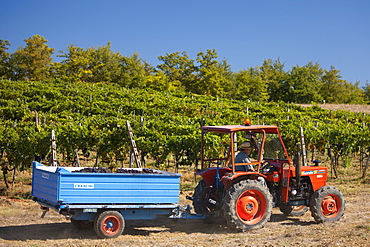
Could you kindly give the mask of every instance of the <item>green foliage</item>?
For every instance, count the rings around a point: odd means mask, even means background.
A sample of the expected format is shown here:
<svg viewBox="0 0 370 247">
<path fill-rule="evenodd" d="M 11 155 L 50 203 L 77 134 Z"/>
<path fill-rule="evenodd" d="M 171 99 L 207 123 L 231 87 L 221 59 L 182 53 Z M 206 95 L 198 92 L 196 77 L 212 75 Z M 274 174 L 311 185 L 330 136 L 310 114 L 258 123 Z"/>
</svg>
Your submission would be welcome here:
<svg viewBox="0 0 370 247">
<path fill-rule="evenodd" d="M 363 88 L 364 92 L 364 98 L 366 102 L 370 102 L 370 84 L 368 83 L 367 82 Z"/>
<path fill-rule="evenodd" d="M 13 80 L 28 80 L 33 81 L 46 80 L 50 79 L 50 65 L 52 61 L 51 55 L 54 53 L 54 49 L 49 47 L 45 38 L 39 35 L 35 35 L 31 37 L 24 40 L 27 46 L 19 48 L 15 53 L 11 54 L 8 62 L 9 70 L 11 71 L 10 78 Z"/>
<path fill-rule="evenodd" d="M 341 71 L 337 70 L 332 66 L 330 71 L 325 71 L 324 75 L 322 76 L 323 84 L 321 91 L 322 96 L 326 103 L 332 103 L 336 104 L 340 103 L 351 104 L 366 104 L 365 100 L 364 93 L 361 89 L 358 88 L 358 83 L 354 84 L 349 83 L 345 80 L 341 79 L 340 72 Z"/>
<path fill-rule="evenodd" d="M 236 83 L 233 95 L 233 97 L 238 99 L 245 100 L 265 102 L 268 100 L 268 96 L 267 91 L 268 84 L 262 78 L 256 70 L 252 68 L 248 70 L 243 70 L 236 74 L 236 80 L 235 78 Z"/>
<path fill-rule="evenodd" d="M 351 83 L 341 79 L 340 72 L 333 67 L 328 71 L 320 67 L 318 63 L 309 62 L 303 66 L 295 66 L 289 71 L 284 71 L 284 64 L 278 59 L 274 61 L 270 59 L 264 60 L 263 65 L 244 69 L 238 72 L 231 71 L 231 67 L 226 60 L 219 61 L 216 49 L 209 49 L 205 52 L 200 52 L 196 55 L 196 59 L 191 59 L 186 51 L 173 53 L 158 57 L 160 63 L 155 68 L 149 64 L 136 53 L 130 56 L 123 56 L 118 52 L 112 51 L 110 41 L 106 46 L 83 48 L 70 44 L 66 51 L 59 51 L 58 57 L 64 59 L 59 62 L 52 62 L 53 48 L 49 48 L 46 39 L 38 34 L 24 40 L 27 46 L 19 48 L 15 53 L 7 53 L 9 41 L 0 39 L 0 78 L 15 80 L 44 81 L 54 80 L 58 82 L 85 83 L 109 83 L 130 88 L 141 88 L 170 91 L 182 91 L 216 97 L 226 97 L 235 99 L 264 102 L 268 101 L 273 102 L 281 101 L 296 103 L 330 103 L 363 104 L 368 102 L 367 88 L 359 89 L 359 82 Z"/>
<path fill-rule="evenodd" d="M 267 92 L 269 96 L 269 101 L 277 102 L 281 100 L 282 100 L 282 95 L 284 95 L 284 91 L 283 86 L 285 82 L 288 75 L 284 70 L 284 64 L 281 63 L 279 59 L 275 61 L 268 59 L 269 60 L 264 60 L 264 61 L 261 67 L 256 68 L 260 77 L 267 85 Z"/>
<path fill-rule="evenodd" d="M 48 82 L 33 82 L 0 80 L 0 150 L 10 167 L 16 167 L 21 170 L 28 168 L 35 155 L 46 156 L 50 150 L 50 132 L 55 129 L 58 153 L 62 154 L 66 161 L 70 161 L 77 150 L 86 154 L 96 151 L 99 161 L 109 163 L 128 158 L 129 150 L 129 142 L 126 126 L 126 119 L 131 122 L 137 144 L 144 157 L 155 159 L 157 167 L 166 164 L 169 159 L 173 159 L 179 164 L 196 164 L 199 159 L 200 143 L 200 125 L 210 125 L 240 124 L 246 116 L 246 107 L 254 124 L 269 124 L 278 125 L 287 148 L 291 155 L 295 153 L 296 145 L 299 141 L 299 127 L 304 127 L 308 150 L 315 149 L 325 155 L 330 147 L 331 152 L 347 161 L 349 156 L 370 145 L 369 130 L 370 118 L 368 114 L 325 110 L 315 106 L 306 108 L 282 102 L 276 103 L 251 102 L 191 94 L 179 91 L 169 92 L 144 89 L 131 89 L 108 84 Z M 220 136 L 212 135 L 206 141 L 210 144 L 206 151 L 210 157 L 223 156 L 224 143 Z"/>
<path fill-rule="evenodd" d="M 302 67 L 296 66 L 293 67 L 288 76 L 283 87 L 283 101 L 288 102 L 303 103 L 318 102 L 322 102 L 322 95 L 320 94 L 320 90 L 322 86 L 321 78 L 324 70 L 320 68 L 319 64 L 312 64 L 311 62 L 306 65 Z"/>
<path fill-rule="evenodd" d="M 178 85 L 188 91 L 192 91 L 192 84 L 196 81 L 196 77 L 195 72 L 196 74 L 197 69 L 195 65 L 195 61 L 189 58 L 188 54 L 184 51 L 181 55 L 180 52 L 170 53 L 172 54 L 166 54 L 166 56 L 159 56 L 158 58 L 162 63 L 156 67 L 165 74 L 170 82 L 175 85 Z"/>
<path fill-rule="evenodd" d="M 219 61 L 217 51 L 213 49 L 198 53 L 195 59 L 191 59 L 186 52 L 177 52 L 158 57 L 161 63 L 154 68 L 135 53 L 130 56 L 123 56 L 118 52 L 112 52 L 110 42 L 105 46 L 84 49 L 71 44 L 66 51 L 60 51 L 61 62 L 52 62 L 51 56 L 55 50 L 47 45 L 47 40 L 38 34 L 25 40 L 26 46 L 20 48 L 13 53 L 8 53 L 9 41 L 0 39 L 0 77 L 13 80 L 0 80 L 0 154 L 9 166 L 20 170 L 27 169 L 35 156 L 48 156 L 50 132 L 55 129 L 58 141 L 58 151 L 69 161 L 78 149 L 86 154 L 96 151 L 98 161 L 109 163 L 127 158 L 129 151 L 126 120 L 130 121 L 144 158 L 153 158 L 159 167 L 172 158 L 179 164 L 195 164 L 199 159 L 199 126 L 207 125 L 241 124 L 247 113 L 255 124 L 278 124 L 287 148 L 293 154 L 299 141 L 298 127 L 304 126 L 309 150 L 316 149 L 324 154 L 328 151 L 348 163 L 350 155 L 370 146 L 369 133 L 370 115 L 340 111 L 332 112 L 317 107 L 303 108 L 286 102 L 303 103 L 321 102 L 332 103 L 363 104 L 370 101 L 369 84 L 362 89 L 358 88 L 359 83 L 352 84 L 341 78 L 340 72 L 333 67 L 328 71 L 311 62 L 301 67 L 297 65 L 288 71 L 284 71 L 284 64 L 278 60 L 265 60 L 261 66 L 233 72 L 226 60 Z M 207 140 L 212 148 L 206 150 L 209 156 L 218 156 L 223 148 L 221 136 L 213 135 Z"/>
<path fill-rule="evenodd" d="M 4 40 L 0 39 L 0 78 L 5 78 L 9 77 L 9 69 L 7 63 L 8 65 L 9 53 L 5 50 L 8 50 L 8 47 L 6 46 L 10 46 L 10 44 L 8 40 Z"/>
<path fill-rule="evenodd" d="M 144 88 L 148 86 L 151 87 L 152 85 L 148 79 L 153 79 L 152 76 L 155 76 L 154 84 L 162 85 L 165 79 L 161 78 L 159 81 L 157 76 L 152 73 L 153 69 L 150 65 L 141 59 L 137 53 L 136 53 L 131 56 L 127 57 L 121 57 L 120 64 L 119 77 L 115 82 L 122 86 L 133 88 Z"/>
<path fill-rule="evenodd" d="M 226 97 L 231 88 L 231 82 L 228 77 L 230 70 L 230 66 L 224 61 L 219 62 L 215 59 L 219 58 L 215 49 L 211 50 L 208 49 L 206 53 L 202 52 L 198 52 L 196 60 L 199 64 L 197 71 L 198 78 L 195 82 L 191 91 L 198 94 L 213 96 L 222 97 Z"/>
</svg>

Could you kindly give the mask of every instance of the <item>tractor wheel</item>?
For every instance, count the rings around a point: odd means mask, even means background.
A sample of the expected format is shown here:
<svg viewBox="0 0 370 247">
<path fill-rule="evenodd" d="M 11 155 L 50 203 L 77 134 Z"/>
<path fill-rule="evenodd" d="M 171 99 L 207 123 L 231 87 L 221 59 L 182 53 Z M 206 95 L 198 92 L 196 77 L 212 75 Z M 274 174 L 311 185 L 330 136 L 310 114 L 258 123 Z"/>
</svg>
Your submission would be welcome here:
<svg viewBox="0 0 370 247">
<path fill-rule="evenodd" d="M 94 227 L 95 231 L 98 236 L 102 238 L 113 238 L 117 237 L 121 235 L 123 231 L 125 226 L 125 222 L 123 216 L 117 211 L 105 211 L 101 213 L 95 218 Z"/>
<path fill-rule="evenodd" d="M 244 231 L 262 228 L 270 219 L 272 211 L 272 197 L 268 189 L 259 182 L 254 180 L 243 180 L 233 185 L 226 193 L 223 203 L 223 212 L 226 220 L 230 226 L 238 230 Z"/>
<path fill-rule="evenodd" d="M 291 206 L 281 205 L 279 207 L 281 212 L 286 216 L 292 216 L 297 217 L 302 216 L 308 211 L 308 207 L 304 205 L 295 206 Z"/>
<path fill-rule="evenodd" d="M 72 218 L 71 217 L 71 222 L 74 227 L 81 230 L 84 229 L 88 229 L 93 227 L 93 223 L 92 221 L 84 220 L 76 220 Z"/>
<path fill-rule="evenodd" d="M 206 206 L 207 192 L 206 185 L 204 180 L 200 180 L 197 186 L 195 187 L 193 197 L 193 202 L 192 204 L 194 208 L 195 213 L 200 214 L 204 214 L 208 213 L 208 210 Z"/>
<path fill-rule="evenodd" d="M 345 201 L 342 193 L 337 188 L 330 186 L 325 186 L 315 191 L 311 198 L 310 205 L 311 214 L 317 223 L 330 222 L 334 222 L 339 220 L 343 216 L 345 208 Z"/>
</svg>

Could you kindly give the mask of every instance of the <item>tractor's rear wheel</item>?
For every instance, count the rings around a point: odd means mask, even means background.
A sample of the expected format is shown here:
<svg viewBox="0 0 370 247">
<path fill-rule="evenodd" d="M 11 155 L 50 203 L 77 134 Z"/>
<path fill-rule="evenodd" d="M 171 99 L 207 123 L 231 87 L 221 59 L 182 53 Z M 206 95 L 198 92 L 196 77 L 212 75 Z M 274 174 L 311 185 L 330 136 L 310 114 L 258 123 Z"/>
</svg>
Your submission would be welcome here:
<svg viewBox="0 0 370 247">
<path fill-rule="evenodd" d="M 97 235 L 102 238 L 115 238 L 121 235 L 123 231 L 125 226 L 125 222 L 123 216 L 117 211 L 105 211 L 101 213 L 95 218 L 94 227 L 94 229 Z"/>
<path fill-rule="evenodd" d="M 340 190 L 332 186 L 325 186 L 315 191 L 311 198 L 310 205 L 311 214 L 317 223 L 328 222 L 334 222 L 339 220 L 343 216 L 345 208 L 345 201 L 343 195 Z"/>
<path fill-rule="evenodd" d="M 308 207 L 304 205 L 295 206 L 291 206 L 281 205 L 279 207 L 281 212 L 285 215 L 288 216 L 292 216 L 297 217 L 302 216 L 308 211 Z"/>
<path fill-rule="evenodd" d="M 233 185 L 226 193 L 226 195 L 223 201 L 223 214 L 230 227 L 243 231 L 262 228 L 270 219 L 272 211 L 272 197 L 267 188 L 257 181 L 253 180 L 243 180 Z"/>
</svg>

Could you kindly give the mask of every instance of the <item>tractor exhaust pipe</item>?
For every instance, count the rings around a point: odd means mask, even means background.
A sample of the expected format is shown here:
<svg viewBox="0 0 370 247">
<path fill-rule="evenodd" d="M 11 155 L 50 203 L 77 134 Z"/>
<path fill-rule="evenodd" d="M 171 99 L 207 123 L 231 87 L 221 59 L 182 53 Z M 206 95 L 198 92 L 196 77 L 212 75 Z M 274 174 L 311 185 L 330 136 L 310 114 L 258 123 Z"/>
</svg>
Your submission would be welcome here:
<svg viewBox="0 0 370 247">
<path fill-rule="evenodd" d="M 297 152 L 294 158 L 294 162 L 296 173 L 296 185 L 299 190 L 300 187 L 301 171 L 301 162 L 300 160 L 301 156 L 300 152 Z"/>
<path fill-rule="evenodd" d="M 300 127 L 300 137 L 301 147 L 302 163 L 303 166 L 306 166 L 307 164 L 306 148 L 305 145 L 304 136 L 303 127 Z"/>
<path fill-rule="evenodd" d="M 301 168 L 302 164 L 303 166 L 307 165 L 307 161 L 305 144 L 304 137 L 303 127 L 300 127 L 300 139 L 301 145 L 300 152 L 298 152 L 296 159 L 296 176 L 297 188 L 300 189 L 301 175 Z M 302 162 L 300 162 L 300 158 L 302 158 Z"/>
</svg>

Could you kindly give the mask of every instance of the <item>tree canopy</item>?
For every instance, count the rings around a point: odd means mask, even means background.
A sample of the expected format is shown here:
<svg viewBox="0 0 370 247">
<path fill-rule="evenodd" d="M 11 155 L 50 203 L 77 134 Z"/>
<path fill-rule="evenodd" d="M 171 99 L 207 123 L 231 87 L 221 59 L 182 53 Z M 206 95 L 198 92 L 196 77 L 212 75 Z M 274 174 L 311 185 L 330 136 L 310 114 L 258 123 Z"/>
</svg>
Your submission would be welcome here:
<svg viewBox="0 0 370 247">
<path fill-rule="evenodd" d="M 0 39 L 0 78 L 14 80 L 70 82 L 79 83 L 108 83 L 129 88 L 148 88 L 163 91 L 181 91 L 210 96 L 264 102 L 275 102 L 280 101 L 296 103 L 332 103 L 363 104 L 370 101 L 369 83 L 363 88 L 359 88 L 359 82 L 352 83 L 341 78 L 340 71 L 333 66 L 328 70 L 321 68 L 320 64 L 310 61 L 304 66 L 295 65 L 288 71 L 280 60 L 267 59 L 260 65 L 235 72 L 231 71 L 231 65 L 225 60 L 218 60 L 218 55 L 216 49 L 211 49 L 197 53 L 195 59 L 190 58 L 186 51 L 170 53 L 158 57 L 159 64 L 155 66 L 150 65 L 136 53 L 129 56 L 124 56 L 119 52 L 112 51 L 110 41 L 106 46 L 83 48 L 70 44 L 65 51 L 60 51 L 56 56 L 63 59 L 59 62 L 53 62 L 54 49 L 49 47 L 45 38 L 39 35 L 35 35 L 24 40 L 26 46 L 18 48 L 14 53 L 8 53 L 9 41 Z"/>
</svg>

